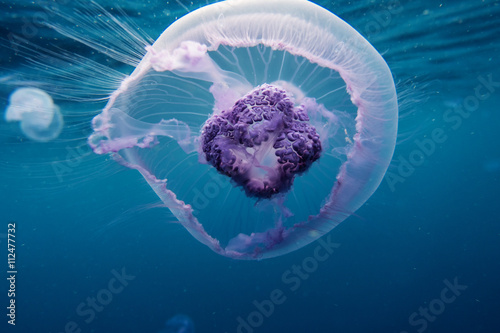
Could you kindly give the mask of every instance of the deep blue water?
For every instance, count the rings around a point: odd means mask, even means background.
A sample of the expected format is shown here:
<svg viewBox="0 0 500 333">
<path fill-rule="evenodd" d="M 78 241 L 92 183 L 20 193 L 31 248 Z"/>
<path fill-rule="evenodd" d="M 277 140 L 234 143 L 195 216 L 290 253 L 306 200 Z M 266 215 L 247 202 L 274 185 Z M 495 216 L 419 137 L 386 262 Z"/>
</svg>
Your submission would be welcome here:
<svg viewBox="0 0 500 333">
<path fill-rule="evenodd" d="M 306 275 L 293 269 L 310 263 L 318 242 L 285 256 L 261 261 L 234 261 L 213 253 L 172 221 L 165 208 L 151 208 L 159 200 L 137 172 L 122 167 L 105 156 L 95 156 L 86 145 L 85 138 L 90 132 L 91 112 L 97 112 L 97 104 L 81 104 L 67 111 L 66 126 L 58 140 L 44 144 L 26 140 L 14 124 L 0 123 L 0 240 L 2 268 L 2 332 L 160 332 L 166 320 L 179 313 L 191 317 L 197 332 L 238 332 L 239 319 L 256 324 L 252 332 L 385 332 L 500 332 L 500 180 L 500 115 L 497 108 L 500 102 L 500 1 L 404 1 L 318 2 L 355 27 L 382 53 L 394 75 L 400 98 L 401 114 L 398 144 L 386 178 L 366 204 L 322 240 L 337 244 L 333 252 Z M 35 23 L 40 9 L 26 1 L 0 1 L 1 37 L 26 34 L 26 22 L 33 22 L 37 32 L 29 35 L 29 41 L 46 47 L 58 34 Z M 128 1 L 118 2 L 133 21 L 155 39 L 176 16 L 184 15 L 185 9 L 175 1 Z M 16 226 L 16 326 L 7 324 L 7 228 L 14 221 Z M 7 43 L 3 43 L 0 66 L 2 82 L 24 62 Z M 66 38 L 59 37 L 54 44 L 100 61 L 102 57 Z M 0 89 L 2 110 L 12 88 L 6 85 Z M 99 296 L 106 304 L 93 309 L 86 303 Z M 201 5 L 181 1 L 188 10 Z M 110 10 L 111 2 L 97 1 Z M 271 298 L 278 304 L 269 309 Z M 481 100 L 474 96 L 479 88 Z"/>
</svg>

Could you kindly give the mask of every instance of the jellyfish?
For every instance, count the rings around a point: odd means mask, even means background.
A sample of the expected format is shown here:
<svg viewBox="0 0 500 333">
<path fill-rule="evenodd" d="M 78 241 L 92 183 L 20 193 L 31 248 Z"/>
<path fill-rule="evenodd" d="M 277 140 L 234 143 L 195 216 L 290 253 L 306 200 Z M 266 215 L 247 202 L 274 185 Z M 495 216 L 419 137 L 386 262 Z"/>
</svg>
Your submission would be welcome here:
<svg viewBox="0 0 500 333">
<path fill-rule="evenodd" d="M 33 141 L 44 142 L 49 141 L 58 137 L 61 132 L 63 125 L 63 119 L 59 107 L 55 105 L 51 97 L 43 90 L 36 88 L 17 88 L 9 97 L 9 103 L 5 112 L 5 119 L 7 122 L 20 121 L 20 126 L 22 133 Z"/>
<path fill-rule="evenodd" d="M 178 314 L 166 321 L 163 331 L 162 329 L 159 333 L 194 333 L 194 325 L 192 321 L 188 316 L 182 314 Z"/>
<path fill-rule="evenodd" d="M 398 111 L 397 96 L 390 69 L 375 48 L 348 24 L 321 6 L 305 0 L 227 0 L 204 6 L 175 21 L 150 45 L 145 45 L 146 52 L 140 62 L 111 95 L 104 109 L 92 120 L 93 132 L 87 140 L 96 154 L 109 154 L 122 165 L 138 171 L 177 220 L 192 236 L 218 254 L 236 259 L 257 260 L 279 256 L 299 249 L 328 233 L 363 205 L 379 185 L 391 160 L 396 142 Z"/>
</svg>

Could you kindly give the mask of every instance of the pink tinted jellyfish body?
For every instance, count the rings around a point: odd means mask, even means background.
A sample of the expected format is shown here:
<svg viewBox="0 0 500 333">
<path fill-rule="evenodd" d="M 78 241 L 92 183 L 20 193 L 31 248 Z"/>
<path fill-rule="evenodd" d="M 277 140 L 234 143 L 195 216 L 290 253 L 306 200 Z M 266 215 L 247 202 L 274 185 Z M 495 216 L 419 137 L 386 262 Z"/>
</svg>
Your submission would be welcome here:
<svg viewBox="0 0 500 333">
<path fill-rule="evenodd" d="M 88 140 L 97 154 L 111 153 L 115 159 L 127 167 L 138 170 L 163 202 L 183 226 L 199 241 L 221 255 L 238 259 L 261 259 L 279 256 L 303 247 L 327 233 L 360 207 L 378 187 L 391 160 L 396 140 L 398 109 L 395 87 L 390 70 L 380 54 L 352 27 L 324 8 L 306 0 L 228 0 L 200 8 L 177 20 L 161 34 L 132 73 L 111 96 L 105 108 L 93 121 L 94 132 Z"/>
</svg>

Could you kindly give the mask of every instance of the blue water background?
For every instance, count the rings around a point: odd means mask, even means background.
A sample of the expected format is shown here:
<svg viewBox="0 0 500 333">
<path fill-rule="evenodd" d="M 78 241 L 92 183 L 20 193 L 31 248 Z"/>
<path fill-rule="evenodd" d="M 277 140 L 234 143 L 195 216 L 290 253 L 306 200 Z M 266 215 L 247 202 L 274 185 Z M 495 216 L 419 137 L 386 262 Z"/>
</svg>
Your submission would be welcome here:
<svg viewBox="0 0 500 333">
<path fill-rule="evenodd" d="M 90 132 L 89 113 L 92 106 L 81 105 L 81 116 L 73 112 L 59 141 L 41 144 L 24 139 L 11 124 L 1 123 L 0 162 L 0 265 L 2 272 L 0 315 L 2 332 L 63 332 L 70 321 L 82 332 L 159 332 L 167 319 L 179 313 L 190 316 L 198 332 L 237 332 L 238 317 L 246 318 L 257 310 L 254 303 L 269 300 L 271 292 L 279 288 L 285 298 L 253 331 L 257 333 L 278 332 L 337 332 L 348 333 L 375 332 L 500 332 L 500 110 L 500 39 L 500 1 L 439 1 L 325 1 L 320 3 L 355 27 L 383 54 L 393 72 L 401 98 L 401 115 L 399 140 L 389 172 L 401 178 L 386 179 L 367 203 L 327 236 L 340 246 L 292 290 L 293 284 L 282 277 L 295 265 L 308 264 L 318 242 L 288 255 L 264 261 L 236 261 L 219 256 L 195 240 L 161 208 L 150 208 L 159 201 L 138 173 L 120 166 L 106 156 L 92 155 L 82 136 Z M 155 39 L 175 17 L 186 12 L 176 1 L 119 1 L 131 19 Z M 15 222 L 17 239 L 16 326 L 7 325 L 6 238 L 8 222 Z M 0 1 L 1 35 L 4 39 L 12 32 L 21 35 L 23 27 L 39 10 L 28 1 Z M 80 304 L 108 288 L 114 272 L 123 270 L 133 277 L 92 320 L 75 312 Z M 411 325 L 408 318 L 421 307 L 438 306 L 447 280 L 467 287 L 425 324 Z M 1 79 L 22 63 L 13 50 L 4 47 L 0 56 Z M 498 84 L 481 88 L 482 98 L 466 117 L 455 112 L 474 100 L 475 88 L 490 79 Z M 100 61 L 102 57 L 61 36 L 56 44 Z M 31 42 L 47 45 L 57 34 L 38 25 Z M 436 129 L 446 137 L 422 155 L 418 142 L 428 142 Z M 405 172 L 404 161 L 424 155 L 419 165 Z M 10 90 L 2 87 L 0 99 L 3 110 Z M 54 170 L 54 160 L 68 168 L 62 175 Z M 98 1 L 109 10 L 115 2 Z M 190 10 L 201 4 L 183 2 Z"/>
</svg>

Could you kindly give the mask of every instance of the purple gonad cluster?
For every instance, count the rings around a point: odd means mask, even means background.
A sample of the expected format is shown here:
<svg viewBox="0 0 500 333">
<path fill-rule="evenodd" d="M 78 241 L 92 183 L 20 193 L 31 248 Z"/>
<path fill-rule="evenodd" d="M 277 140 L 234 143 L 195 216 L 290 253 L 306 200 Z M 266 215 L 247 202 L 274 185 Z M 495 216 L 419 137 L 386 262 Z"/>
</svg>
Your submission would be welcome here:
<svg viewBox="0 0 500 333">
<path fill-rule="evenodd" d="M 243 187 L 247 196 L 261 198 L 269 198 L 278 193 L 284 193 L 291 188 L 295 176 L 304 172 L 319 158 L 322 149 L 319 135 L 311 124 L 304 106 L 295 106 L 286 91 L 272 85 L 265 84 L 258 87 L 237 101 L 233 107 L 209 118 L 204 125 L 201 138 L 202 150 L 208 163 L 215 167 L 219 172 L 230 177 L 238 185 Z"/>
</svg>

